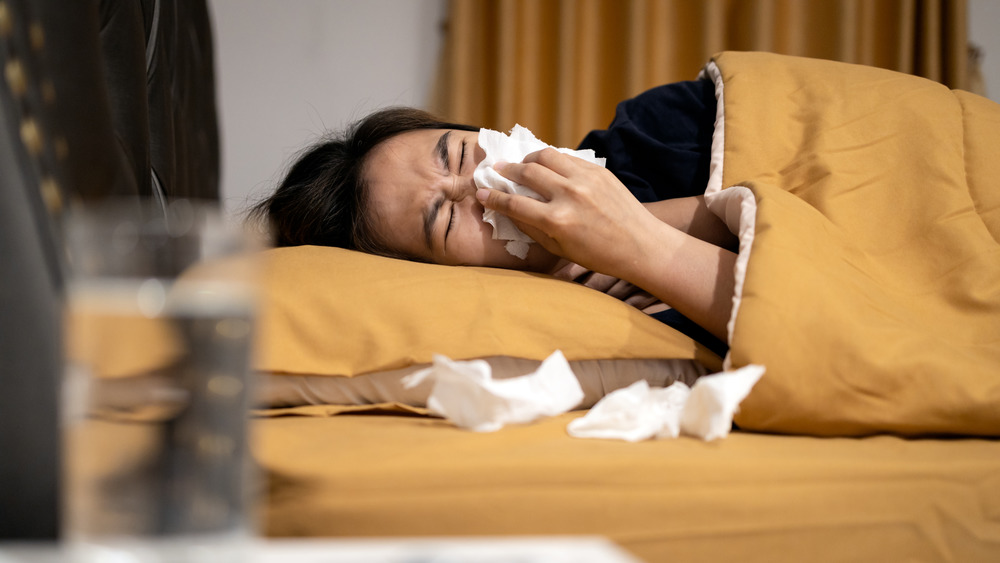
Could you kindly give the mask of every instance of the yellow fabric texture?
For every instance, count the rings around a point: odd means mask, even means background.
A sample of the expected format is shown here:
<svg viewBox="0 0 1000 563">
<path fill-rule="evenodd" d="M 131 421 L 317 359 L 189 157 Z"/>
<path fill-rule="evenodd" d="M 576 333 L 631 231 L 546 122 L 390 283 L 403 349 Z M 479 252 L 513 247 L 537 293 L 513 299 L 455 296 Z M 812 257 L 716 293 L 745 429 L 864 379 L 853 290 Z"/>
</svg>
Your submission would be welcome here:
<svg viewBox="0 0 1000 563">
<path fill-rule="evenodd" d="M 436 353 L 458 360 L 504 355 L 542 361 L 559 348 L 569 360 L 648 358 L 696 359 L 715 369 L 722 361 L 695 341 L 616 299 L 589 288 L 541 275 L 496 269 L 455 267 L 409 262 L 328 247 L 304 246 L 266 250 L 260 265 L 262 282 L 256 368 L 277 374 L 351 376 L 430 362 Z"/>
<path fill-rule="evenodd" d="M 687 439 L 634 443 L 569 438 L 565 426 L 581 413 L 571 413 L 529 425 L 508 427 L 496 433 L 473 433 L 457 429 L 443 420 L 404 416 L 281 417 L 257 420 L 253 429 L 256 457 L 270 481 L 261 517 L 264 533 L 271 536 L 450 536 L 562 534 L 599 534 L 609 538 L 646 561 L 842 562 L 850 561 L 1000 561 L 1000 441 L 980 439 L 918 440 L 889 436 L 858 438 L 820 438 L 735 432 L 722 441 L 708 443 Z"/>
<path fill-rule="evenodd" d="M 765 364 L 767 372 L 742 405 L 736 421 L 743 429 L 824 435 L 857 435 L 885 431 L 903 434 L 947 433 L 1000 436 L 1000 193 L 999 189 L 1000 105 L 917 77 L 868 67 L 758 53 L 725 53 L 715 59 L 724 80 L 725 151 L 722 186 L 750 186 L 757 202 L 756 231 L 730 350 L 734 365 Z"/>
<path fill-rule="evenodd" d="M 118 315 L 100 312 L 99 308 L 89 308 L 84 304 L 75 303 L 67 309 L 64 319 L 64 337 L 67 360 L 72 364 L 86 366 L 95 377 L 106 378 L 123 378 L 153 373 L 168 367 L 183 356 L 184 348 L 182 337 L 168 320 L 161 318 L 149 318 L 136 313 Z"/>
</svg>

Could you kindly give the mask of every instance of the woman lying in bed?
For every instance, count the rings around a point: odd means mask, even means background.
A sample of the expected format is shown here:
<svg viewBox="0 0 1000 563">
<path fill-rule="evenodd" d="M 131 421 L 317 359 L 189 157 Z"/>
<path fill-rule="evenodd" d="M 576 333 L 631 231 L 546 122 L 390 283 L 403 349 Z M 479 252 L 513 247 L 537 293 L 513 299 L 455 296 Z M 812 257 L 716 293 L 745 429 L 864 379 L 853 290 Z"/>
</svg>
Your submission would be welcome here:
<svg viewBox="0 0 1000 563">
<path fill-rule="evenodd" d="M 705 177 L 715 103 L 710 82 L 693 82 L 661 87 L 621 104 L 615 122 L 605 131 L 593 133 L 584 141 L 609 159 L 607 168 L 549 149 L 531 153 L 520 163 L 499 163 L 494 169 L 506 178 L 535 190 L 545 201 L 476 187 L 472 173 L 486 155 L 478 143 L 479 129 L 442 122 L 419 110 L 398 107 L 367 116 L 340 135 L 315 144 L 296 161 L 276 192 L 256 206 L 253 213 L 269 220 L 280 246 L 307 244 L 335 246 L 404 259 L 451 265 L 487 266 L 539 272 L 586 280 L 593 286 L 605 290 L 621 279 L 643 289 L 724 341 L 731 308 L 736 239 L 696 194 L 705 188 L 698 178 Z M 493 227 L 483 221 L 484 209 L 493 209 L 511 218 L 521 230 L 535 240 L 524 260 L 506 252 L 505 241 L 493 239 Z M 579 276 L 587 269 L 604 275 Z M 616 174 L 631 182 L 628 188 Z"/>
</svg>

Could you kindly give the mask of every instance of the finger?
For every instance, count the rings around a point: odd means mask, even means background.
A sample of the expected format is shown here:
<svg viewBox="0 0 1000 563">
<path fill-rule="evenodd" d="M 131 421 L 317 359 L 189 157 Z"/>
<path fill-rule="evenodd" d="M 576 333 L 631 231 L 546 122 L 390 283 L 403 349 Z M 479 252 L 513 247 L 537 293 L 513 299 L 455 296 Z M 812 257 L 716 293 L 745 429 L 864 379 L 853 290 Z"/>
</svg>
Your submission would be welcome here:
<svg viewBox="0 0 1000 563">
<path fill-rule="evenodd" d="M 550 252 L 557 255 L 561 255 L 562 251 L 558 243 L 543 230 L 539 225 L 543 224 L 546 211 L 546 203 L 527 197 L 484 188 L 477 190 L 477 198 L 486 208 L 495 210 L 509 217 L 516 226 L 524 233 L 540 244 Z"/>
<path fill-rule="evenodd" d="M 571 178 L 580 173 L 595 170 L 606 171 L 605 167 L 596 163 L 574 155 L 550 147 L 529 154 L 521 161 L 525 163 L 538 163 L 566 178 Z"/>
<path fill-rule="evenodd" d="M 551 200 L 566 178 L 556 172 L 538 163 L 497 163 L 493 168 L 502 176 L 518 184 L 526 186 L 547 199 Z"/>
<path fill-rule="evenodd" d="M 542 230 L 524 222 L 512 219 L 512 222 L 525 234 L 530 237 L 536 242 L 540 244 L 550 252 L 557 255 L 561 255 L 561 249 L 555 240 Z"/>
<path fill-rule="evenodd" d="M 566 261 L 563 265 L 550 274 L 559 279 L 569 281 L 574 281 L 578 283 L 582 283 L 582 280 L 587 278 L 592 272 L 588 269 L 581 266 L 573 262 Z"/>
<path fill-rule="evenodd" d="M 597 272 L 589 271 L 586 277 L 581 276 L 575 280 L 585 286 L 602 292 L 608 292 L 619 280 L 616 278 Z M 616 294 L 612 296 L 618 297 Z"/>
<path fill-rule="evenodd" d="M 638 292 L 631 295 L 624 299 L 625 302 L 641 310 L 661 302 L 660 300 L 650 294 L 643 292 Z"/>
<path fill-rule="evenodd" d="M 538 224 L 545 216 L 545 203 L 525 196 L 507 193 L 492 189 L 481 188 L 476 191 L 477 199 L 488 209 L 492 209 L 501 213 L 516 221 L 520 221 L 533 226 Z"/>
<path fill-rule="evenodd" d="M 626 281 L 615 278 L 611 278 L 614 282 L 604 291 L 608 294 L 621 300 L 625 300 L 635 293 L 641 291 L 639 288 Z"/>
<path fill-rule="evenodd" d="M 559 151 L 553 148 L 549 147 L 526 155 L 522 162 L 527 163 L 537 163 L 555 172 L 564 177 L 570 177 L 579 166 L 592 164 L 584 160 L 579 158 Z"/>
</svg>

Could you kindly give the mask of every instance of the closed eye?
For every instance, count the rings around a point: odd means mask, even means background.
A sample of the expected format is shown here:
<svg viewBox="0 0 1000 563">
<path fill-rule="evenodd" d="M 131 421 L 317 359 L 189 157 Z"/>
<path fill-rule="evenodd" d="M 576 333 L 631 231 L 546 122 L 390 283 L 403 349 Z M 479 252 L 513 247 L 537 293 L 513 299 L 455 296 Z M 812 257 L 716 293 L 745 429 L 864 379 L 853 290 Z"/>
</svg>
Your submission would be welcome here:
<svg viewBox="0 0 1000 563">
<path fill-rule="evenodd" d="M 459 172 L 461 173 L 464 162 L 466 151 L 467 141 L 463 139 L 461 146 L 461 153 L 459 165 Z"/>
<path fill-rule="evenodd" d="M 456 205 L 452 204 L 450 210 L 450 216 L 448 225 L 446 229 L 445 236 L 446 243 L 447 242 L 448 236 L 451 230 L 455 223 L 456 219 L 456 212 L 455 214 Z"/>
</svg>

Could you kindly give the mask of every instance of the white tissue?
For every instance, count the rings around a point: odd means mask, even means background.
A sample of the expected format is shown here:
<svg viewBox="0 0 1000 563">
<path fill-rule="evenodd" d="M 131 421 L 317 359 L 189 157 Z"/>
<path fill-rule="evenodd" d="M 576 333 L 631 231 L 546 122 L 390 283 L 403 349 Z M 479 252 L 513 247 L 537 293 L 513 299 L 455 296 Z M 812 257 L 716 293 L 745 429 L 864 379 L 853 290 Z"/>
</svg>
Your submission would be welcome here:
<svg viewBox="0 0 1000 563">
<path fill-rule="evenodd" d="M 455 361 L 441 355 L 434 355 L 432 366 L 404 378 L 403 383 L 407 389 L 418 385 L 427 378 L 432 378 L 433 385 L 427 404 L 431 411 L 446 418 L 457 426 L 479 432 L 489 432 L 498 430 L 507 424 L 527 423 L 543 416 L 554 416 L 568 411 L 582 402 L 584 394 L 564 355 L 558 350 L 541 363 L 536 371 L 523 376 L 494 381 L 489 363 L 483 360 Z"/>
<path fill-rule="evenodd" d="M 690 389 L 678 381 L 666 388 L 652 390 L 644 380 L 610 393 L 598 402 L 586 415 L 571 422 L 566 429 L 569 435 L 580 438 L 620 439 L 633 442 L 653 438 L 674 438 L 682 434 L 708 441 L 726 437 L 731 429 L 733 416 L 737 412 L 739 404 L 746 397 L 765 371 L 763 366 L 749 365 L 734 371 L 700 377 Z"/>
<path fill-rule="evenodd" d="M 672 433 L 675 438 L 679 430 L 680 414 L 690 390 L 683 382 L 676 382 L 665 388 L 650 388 L 646 380 L 640 380 L 627 387 L 614 391 L 603 398 L 583 417 L 572 421 L 568 427 L 568 432 L 575 437 L 620 439 L 632 442 L 648 439 L 660 433 Z"/>
<path fill-rule="evenodd" d="M 538 194 L 529 188 L 506 179 L 492 168 L 498 162 L 520 163 L 528 154 L 550 146 L 539 140 L 526 128 L 516 124 L 508 136 L 500 132 L 488 129 L 481 129 L 479 135 L 479 144 L 487 154 L 474 171 L 474 180 L 478 188 L 496 189 L 504 192 L 527 196 L 538 200 L 542 199 Z M 509 218 L 492 210 L 487 209 L 483 215 L 483 220 L 494 227 L 493 239 L 510 241 L 505 247 L 508 253 L 525 260 L 532 239 L 519 230 Z M 579 151 L 570 149 L 552 147 L 559 151 L 602 166 L 605 166 L 605 159 L 596 157 L 594 151 L 589 149 Z"/>
</svg>

